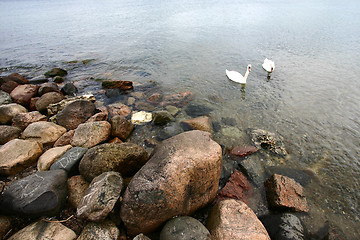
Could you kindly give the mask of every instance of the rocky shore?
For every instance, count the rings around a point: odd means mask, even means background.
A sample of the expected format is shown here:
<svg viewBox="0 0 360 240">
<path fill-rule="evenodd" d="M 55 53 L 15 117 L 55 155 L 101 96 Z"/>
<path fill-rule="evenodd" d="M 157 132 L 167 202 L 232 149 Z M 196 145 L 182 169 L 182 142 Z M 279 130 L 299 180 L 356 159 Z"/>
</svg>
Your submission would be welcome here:
<svg viewBox="0 0 360 240">
<path fill-rule="evenodd" d="M 310 211 L 304 188 L 313 176 L 305 171 L 285 171 L 270 167 L 264 170 L 256 156 L 261 152 L 285 159 L 288 154 L 282 137 L 262 129 L 249 129 L 248 134 L 252 144 L 239 143 L 236 147 L 229 149 L 213 140 L 213 135 L 217 130 L 209 115 L 211 109 L 190 103 L 194 95 L 190 92 L 182 92 L 168 95 L 151 91 L 145 86 L 134 86 L 130 81 L 104 81 L 102 87 L 108 97 L 126 95 L 126 99 L 107 105 L 98 102 L 93 95 L 77 96 L 76 86 L 66 80 L 66 71 L 57 67 L 44 74 L 46 78 L 31 82 L 22 75 L 15 73 L 0 78 L 0 239 L 161 239 L 165 240 L 182 239 L 335 239 L 336 235 L 330 228 L 310 230 L 299 219 Z"/>
</svg>

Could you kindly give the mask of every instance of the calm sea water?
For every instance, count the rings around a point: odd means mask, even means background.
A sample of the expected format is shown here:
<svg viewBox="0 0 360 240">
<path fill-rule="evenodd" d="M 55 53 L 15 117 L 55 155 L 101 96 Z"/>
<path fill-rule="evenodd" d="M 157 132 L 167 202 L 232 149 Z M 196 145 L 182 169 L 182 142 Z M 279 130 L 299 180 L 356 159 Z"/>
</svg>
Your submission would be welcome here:
<svg viewBox="0 0 360 240">
<path fill-rule="evenodd" d="M 359 201 L 360 166 L 359 162 L 360 142 L 360 67 L 360 3 L 356 0 L 343 1 L 337 0 L 322 1 L 262 0 L 221 1 L 187 0 L 150 1 L 110 0 L 103 1 L 87 0 L 70 1 L 40 0 L 0 0 L 0 66 L 2 75 L 17 71 L 31 77 L 40 75 L 53 66 L 65 66 L 64 62 L 82 59 L 95 59 L 91 64 L 71 70 L 68 77 L 77 83 L 82 92 L 98 91 L 95 81 L 86 80 L 91 77 L 130 80 L 141 83 L 151 80 L 158 81 L 167 92 L 194 91 L 196 102 L 215 108 L 211 115 L 213 121 L 221 122 L 222 117 L 234 118 L 241 137 L 225 136 L 218 133 L 214 136 L 217 141 L 230 147 L 240 143 L 247 128 L 260 128 L 277 133 L 284 137 L 290 156 L 286 161 L 274 162 L 274 166 L 288 166 L 300 169 L 308 169 L 315 172 L 320 181 L 306 188 L 311 209 L 310 218 L 313 222 L 323 222 L 327 220 L 334 223 L 351 239 L 359 237 L 360 212 Z M 244 73 L 249 62 L 253 67 L 244 90 L 227 79 L 224 72 L 226 68 Z M 265 57 L 273 59 L 277 66 L 269 82 L 261 66 Z"/>
</svg>

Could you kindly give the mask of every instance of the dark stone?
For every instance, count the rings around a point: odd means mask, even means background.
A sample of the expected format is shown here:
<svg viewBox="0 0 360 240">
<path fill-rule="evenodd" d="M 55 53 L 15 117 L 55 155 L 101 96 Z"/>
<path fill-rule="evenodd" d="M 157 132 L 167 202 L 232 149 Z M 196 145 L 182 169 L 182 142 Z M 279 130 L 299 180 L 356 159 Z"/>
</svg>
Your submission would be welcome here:
<svg viewBox="0 0 360 240">
<path fill-rule="evenodd" d="M 245 146 L 238 146 L 234 148 L 230 151 L 230 155 L 233 156 L 240 157 L 244 157 L 250 154 L 254 153 L 258 151 L 258 148 L 257 148 L 253 146 L 247 145 L 243 145 Z"/>
<path fill-rule="evenodd" d="M 167 111 L 156 111 L 152 113 L 153 123 L 156 125 L 164 125 L 172 121 L 174 121 L 174 117 Z"/>
<path fill-rule="evenodd" d="M 46 93 L 51 92 L 59 92 L 59 89 L 57 84 L 53 82 L 47 82 L 43 84 L 42 84 L 39 89 L 38 92 L 40 96 L 41 96 Z"/>
<path fill-rule="evenodd" d="M 117 88 L 115 89 L 125 90 L 129 90 L 133 89 L 133 83 L 130 81 L 114 81 L 108 80 L 110 81 L 102 81 L 102 86 L 103 88 L 112 89 Z"/>
<path fill-rule="evenodd" d="M 61 170 L 56 170 L 54 171 L 48 171 L 38 172 L 22 179 L 13 182 L 3 194 L 3 200 L 0 205 L 0 210 L 5 213 L 13 215 L 14 214 L 23 216 L 23 215 L 32 217 L 45 216 L 53 216 L 59 213 L 66 199 L 67 193 L 67 175 L 65 171 Z"/>
<path fill-rule="evenodd" d="M 77 172 L 79 163 L 82 158 L 87 151 L 89 149 L 85 148 L 79 147 L 74 147 L 69 150 L 62 156 L 56 161 L 51 165 L 50 170 L 54 170 L 61 169 L 65 170 L 68 174 L 68 176 L 72 176 L 73 175 Z"/>
<path fill-rule="evenodd" d="M 121 96 L 120 90 L 116 88 L 114 89 L 106 89 L 105 91 L 105 95 L 109 98 L 117 98 Z"/>
<path fill-rule="evenodd" d="M 60 76 L 57 76 L 52 80 L 56 83 L 63 83 L 65 79 L 64 78 Z"/>
<path fill-rule="evenodd" d="M 236 119 L 228 117 L 222 117 L 221 120 L 221 122 L 225 124 L 225 125 L 232 126 L 236 126 L 237 124 Z"/>
<path fill-rule="evenodd" d="M 67 75 L 67 71 L 63 69 L 59 68 L 53 68 L 53 69 L 49 71 L 44 74 L 47 77 L 54 77 L 58 76 L 63 77 L 66 75 Z"/>
<path fill-rule="evenodd" d="M 305 187 L 306 186 L 310 183 L 312 179 L 314 179 L 318 180 L 315 174 L 315 173 L 312 172 L 308 170 L 297 169 L 285 167 L 281 167 L 274 166 L 270 167 L 269 167 L 265 170 L 268 177 L 269 177 L 274 174 L 278 174 L 281 175 L 286 176 L 293 179 L 300 184 Z"/>
<path fill-rule="evenodd" d="M 123 116 L 119 115 L 117 115 L 110 119 L 111 127 L 111 135 L 114 137 L 118 137 L 122 140 L 125 140 L 130 134 L 133 130 L 134 129 L 134 125 Z"/>
<path fill-rule="evenodd" d="M 160 140 L 164 140 L 168 138 L 172 137 L 183 132 L 181 126 L 175 123 L 168 125 L 164 127 L 158 132 L 157 137 Z"/>
<path fill-rule="evenodd" d="M 48 92 L 44 94 L 36 101 L 35 106 L 38 112 L 46 112 L 48 106 L 51 104 L 57 103 L 64 99 L 64 97 L 61 93 L 57 92 Z"/>
<path fill-rule="evenodd" d="M 239 167 L 253 182 L 256 186 L 263 186 L 263 182 L 266 180 L 265 171 L 261 163 L 261 160 L 258 156 L 252 155 L 246 158 L 240 162 L 239 163 Z"/>
<path fill-rule="evenodd" d="M 213 110 L 213 109 L 206 106 L 201 105 L 197 104 L 190 104 L 185 108 L 186 114 L 194 118 L 195 117 L 203 116 L 205 115 L 209 115 Z"/>
<path fill-rule="evenodd" d="M 12 80 L 5 82 L 1 85 L 1 90 L 5 91 L 3 92 L 11 93 L 16 87 L 20 85 L 20 84 L 14 81 L 10 81 Z"/>
<path fill-rule="evenodd" d="M 266 215 L 259 218 L 265 227 L 271 239 L 276 240 L 305 240 L 304 233 L 304 229 L 302 224 L 298 217 L 293 214 L 286 213 L 279 215 Z"/>
<path fill-rule="evenodd" d="M 95 104 L 89 101 L 83 100 L 77 100 L 67 105 L 61 112 L 56 115 L 57 123 L 62 126 L 66 128 L 68 130 L 76 129 L 77 128 L 79 124 L 83 123 L 87 120 L 93 115 L 95 114 L 96 108 Z"/>
<path fill-rule="evenodd" d="M 0 125 L 0 145 L 2 145 L 6 143 L 11 140 L 19 137 L 22 131 L 20 128 L 11 126 L 4 125 Z"/>
<path fill-rule="evenodd" d="M 78 91 L 76 87 L 73 83 L 67 83 L 61 88 L 61 92 L 65 95 L 74 96 L 76 96 L 76 94 Z"/>
<path fill-rule="evenodd" d="M 39 77 L 35 77 L 29 80 L 29 83 L 34 84 L 40 84 L 45 83 L 49 81 L 48 79 L 42 76 L 37 76 Z"/>
</svg>

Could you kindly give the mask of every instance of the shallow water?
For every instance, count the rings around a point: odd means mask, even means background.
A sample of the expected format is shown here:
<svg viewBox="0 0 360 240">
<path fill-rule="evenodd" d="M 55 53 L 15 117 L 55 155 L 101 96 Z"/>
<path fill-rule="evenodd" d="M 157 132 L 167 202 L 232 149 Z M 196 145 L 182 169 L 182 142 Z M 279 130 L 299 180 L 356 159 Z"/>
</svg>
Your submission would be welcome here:
<svg viewBox="0 0 360 240">
<path fill-rule="evenodd" d="M 246 132 L 247 128 L 259 128 L 274 132 L 284 137 L 290 158 L 273 164 L 277 166 L 288 166 L 301 169 L 309 169 L 317 174 L 319 182 L 308 187 L 307 191 L 313 218 L 327 219 L 334 223 L 352 240 L 360 236 L 358 228 L 360 221 L 359 192 L 360 166 L 359 162 L 360 132 L 360 71 L 358 67 L 360 55 L 360 5 L 356 0 L 308 1 L 273 0 L 213 1 L 194 0 L 186 1 L 148 1 L 110 0 L 106 1 L 0 0 L 0 66 L 2 76 L 12 72 L 19 72 L 31 77 L 40 75 L 53 66 L 61 66 L 70 69 L 68 79 L 74 80 L 82 92 L 97 92 L 100 88 L 100 83 L 90 79 L 103 78 L 129 80 L 144 84 L 149 80 L 157 81 L 169 93 L 191 90 L 195 95 L 195 102 L 214 108 L 210 118 L 220 123 L 223 117 L 234 118 L 241 137 L 224 136 L 221 132 L 215 134 L 215 140 L 231 148 L 242 141 L 247 141 Z M 244 73 L 249 62 L 253 66 L 245 88 L 228 80 L 225 75 L 225 68 Z M 269 82 L 261 66 L 265 57 L 275 60 L 276 68 Z M 80 59 L 95 59 L 87 65 L 63 63 Z"/>
</svg>

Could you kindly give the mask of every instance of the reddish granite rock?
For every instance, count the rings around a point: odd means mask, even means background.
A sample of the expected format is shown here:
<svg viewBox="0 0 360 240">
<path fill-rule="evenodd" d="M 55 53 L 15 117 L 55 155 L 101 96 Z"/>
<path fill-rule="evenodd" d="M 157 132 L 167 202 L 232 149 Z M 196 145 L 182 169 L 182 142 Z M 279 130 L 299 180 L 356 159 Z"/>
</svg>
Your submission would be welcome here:
<svg viewBox="0 0 360 240">
<path fill-rule="evenodd" d="M 25 85 L 20 85 L 16 87 L 13 91 L 11 91 L 10 95 L 16 103 L 20 104 L 26 107 L 28 107 L 30 103 L 31 98 L 35 97 L 35 96 L 37 93 L 39 87 L 37 85 L 29 84 L 23 84 Z"/>
<path fill-rule="evenodd" d="M 153 94 L 147 98 L 147 102 L 148 102 L 152 104 L 159 104 L 163 97 L 164 96 L 160 93 L 157 93 Z"/>
<path fill-rule="evenodd" d="M 40 97 L 33 97 L 35 98 L 31 98 L 30 101 L 28 108 L 30 111 L 37 111 L 36 107 L 36 103 Z"/>
<path fill-rule="evenodd" d="M 71 140 L 75 133 L 75 130 L 69 130 L 69 131 L 65 133 L 54 143 L 54 147 L 57 147 L 66 145 L 70 144 Z"/>
<path fill-rule="evenodd" d="M 114 137 L 118 137 L 122 140 L 125 140 L 130 134 L 133 130 L 134 129 L 134 125 L 123 116 L 117 115 L 110 120 L 111 126 L 111 135 Z"/>
<path fill-rule="evenodd" d="M 244 203 L 238 200 L 231 199 L 227 199 L 220 202 L 213 206 L 212 210 L 208 218 L 207 227 L 211 234 L 213 240 L 232 240 L 236 239 L 247 240 L 271 240 L 265 228 L 261 222 L 257 217 L 253 211 Z"/>
<path fill-rule="evenodd" d="M 23 113 L 19 113 L 14 116 L 12 120 L 12 126 L 18 127 L 22 130 L 23 130 L 29 125 L 34 122 L 43 121 L 47 121 L 47 120 L 46 116 L 37 111 L 33 111 L 31 112 Z"/>
<path fill-rule="evenodd" d="M 282 175 L 274 174 L 265 182 L 266 194 L 269 206 L 269 207 L 273 208 L 282 209 L 287 209 L 298 212 L 308 212 L 309 210 L 306 198 L 304 195 L 302 186 L 293 179 Z"/>
<path fill-rule="evenodd" d="M 186 91 L 188 92 L 183 92 L 176 94 L 168 95 L 164 96 L 162 101 L 158 104 L 162 106 L 173 105 L 178 106 L 182 106 L 188 103 L 193 98 L 193 94 L 194 93 Z"/>
<path fill-rule="evenodd" d="M 129 90 L 133 89 L 133 83 L 130 81 L 119 81 L 107 80 L 102 82 L 102 87 L 106 89 L 112 89 L 117 88 L 123 90 Z"/>
<path fill-rule="evenodd" d="M 25 84 L 29 83 L 28 79 L 25 78 L 25 77 L 18 73 L 13 73 L 9 75 L 8 76 L 3 78 L 4 82 L 10 81 L 14 81 L 20 84 Z"/>
<path fill-rule="evenodd" d="M 26 108 L 19 104 L 15 103 L 11 103 L 9 104 L 5 104 L 0 106 L 0 124 L 10 124 L 13 118 L 19 113 L 24 113 L 28 112 Z"/>
<path fill-rule="evenodd" d="M 244 145 L 246 146 L 238 146 L 234 148 L 230 151 L 230 155 L 234 156 L 243 157 L 244 157 L 250 154 L 254 153 L 258 151 L 258 148 L 254 146 L 248 145 Z"/>
<path fill-rule="evenodd" d="M 1 85 L 1 90 L 2 90 L 8 93 L 11 93 L 16 87 L 20 85 L 20 84 L 14 81 L 10 80 L 5 82 Z"/>
<path fill-rule="evenodd" d="M 98 113 L 97 113 L 88 119 L 86 122 L 104 121 L 106 121 L 108 118 L 108 113 L 106 112 L 100 112 Z"/>
<path fill-rule="evenodd" d="M 222 153 L 220 145 L 211 139 L 210 133 L 202 131 L 195 130 L 193 131 L 185 132 L 168 139 L 156 146 L 150 159 L 135 175 L 129 184 L 124 194 L 122 204 L 120 216 L 124 223 L 130 236 L 134 236 L 140 233 L 148 233 L 160 226 L 166 221 L 174 216 L 181 215 L 190 215 L 200 208 L 204 207 L 214 199 L 217 193 L 222 163 Z"/>
<path fill-rule="evenodd" d="M 247 179 L 242 173 L 235 169 L 235 170 L 226 184 L 219 192 L 217 196 L 217 199 L 223 199 L 230 198 L 240 200 L 246 203 L 247 204 L 249 204 L 249 200 L 252 195 L 253 189 L 253 188 L 250 183 Z"/>
<path fill-rule="evenodd" d="M 211 133 L 213 132 L 212 123 L 210 117 L 206 116 L 201 116 L 196 118 L 184 120 L 180 123 L 187 128 L 189 128 L 193 130 L 200 130 L 205 131 Z"/>
<path fill-rule="evenodd" d="M 121 115 L 126 117 L 126 116 L 130 115 L 131 111 L 131 109 L 127 106 L 125 104 L 119 103 L 113 103 L 115 104 L 110 104 L 108 107 L 109 115 L 112 116 Z"/>
</svg>

